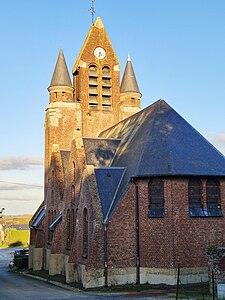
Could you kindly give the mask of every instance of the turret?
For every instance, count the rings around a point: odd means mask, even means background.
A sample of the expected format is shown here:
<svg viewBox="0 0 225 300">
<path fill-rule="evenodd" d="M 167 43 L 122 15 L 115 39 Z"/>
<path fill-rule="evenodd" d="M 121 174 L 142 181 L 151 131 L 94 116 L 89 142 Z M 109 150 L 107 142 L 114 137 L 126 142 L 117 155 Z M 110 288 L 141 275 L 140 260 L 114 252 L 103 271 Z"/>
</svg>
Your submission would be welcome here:
<svg viewBox="0 0 225 300">
<path fill-rule="evenodd" d="M 142 95 L 140 93 L 135 74 L 133 68 L 130 56 L 128 54 L 128 59 L 126 65 L 124 73 L 122 80 L 120 91 L 120 120 L 121 120 L 132 115 L 140 110 L 140 99 Z"/>
<path fill-rule="evenodd" d="M 53 75 L 50 85 L 48 89 L 50 96 L 50 103 L 55 102 L 72 102 L 73 100 L 73 89 L 71 81 L 66 63 L 62 49 L 60 49 L 57 61 Z"/>
</svg>

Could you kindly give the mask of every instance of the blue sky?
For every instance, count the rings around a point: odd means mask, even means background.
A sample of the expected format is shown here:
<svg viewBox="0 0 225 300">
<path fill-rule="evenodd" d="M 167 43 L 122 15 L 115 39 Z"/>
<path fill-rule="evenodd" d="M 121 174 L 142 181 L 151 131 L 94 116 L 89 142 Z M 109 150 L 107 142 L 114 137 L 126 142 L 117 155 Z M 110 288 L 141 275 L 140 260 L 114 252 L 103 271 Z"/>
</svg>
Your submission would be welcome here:
<svg viewBox="0 0 225 300">
<path fill-rule="evenodd" d="M 142 96 L 142 109 L 160 98 L 165 99 L 171 106 L 221 151 L 225 154 L 225 126 L 224 122 L 225 102 L 225 0 L 219 0 L 128 0 L 95 0 L 96 16 L 101 16 L 123 71 L 129 51 Z M 0 122 L 1 149 L 0 154 L 0 208 L 5 207 L 5 214 L 33 213 L 43 199 L 43 175 L 44 123 L 45 109 L 48 104 L 48 95 L 47 88 L 51 80 L 59 49 L 62 48 L 70 71 L 72 68 L 91 25 L 91 16 L 89 10 L 92 0 L 18 0 L 9 0 L 1 2 L 0 19 L 0 35 L 1 39 L 0 56 L 1 115 Z M 14 183 L 24 183 L 20 185 Z"/>
</svg>

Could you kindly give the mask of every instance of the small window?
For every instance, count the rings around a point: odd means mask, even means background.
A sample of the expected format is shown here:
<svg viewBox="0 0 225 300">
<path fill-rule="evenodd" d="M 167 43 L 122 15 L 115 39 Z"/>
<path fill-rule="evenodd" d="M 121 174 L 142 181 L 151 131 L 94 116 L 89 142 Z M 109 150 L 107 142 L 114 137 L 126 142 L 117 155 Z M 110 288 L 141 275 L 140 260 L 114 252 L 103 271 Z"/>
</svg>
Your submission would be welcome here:
<svg viewBox="0 0 225 300">
<path fill-rule="evenodd" d="M 73 162 L 73 179 L 75 183 L 76 173 L 76 165 L 74 161 Z"/>
<path fill-rule="evenodd" d="M 71 187 L 71 205 L 74 205 L 75 201 L 75 187 L 73 184 Z"/>
<path fill-rule="evenodd" d="M 72 209 L 71 214 L 71 238 L 73 238 L 75 231 L 75 213 L 74 209 Z"/>
<path fill-rule="evenodd" d="M 51 193 L 51 204 L 53 207 L 55 203 L 54 194 L 54 190 L 52 190 Z"/>
<path fill-rule="evenodd" d="M 206 193 L 207 211 L 209 216 L 222 216 L 221 208 L 220 193 L 220 185 L 218 181 L 217 180 L 209 179 L 208 179 L 206 183 Z"/>
<path fill-rule="evenodd" d="M 164 217 L 164 185 L 163 180 L 157 179 L 149 182 L 149 211 L 148 216 L 151 217 Z"/>
<path fill-rule="evenodd" d="M 83 257 L 85 257 L 86 258 L 88 254 L 88 215 L 87 210 L 85 207 L 83 214 Z"/>
<path fill-rule="evenodd" d="M 52 169 L 51 176 L 51 182 L 52 188 L 54 188 L 55 180 L 55 175 L 53 170 Z"/>
<path fill-rule="evenodd" d="M 67 225 L 66 223 L 67 227 L 66 238 L 67 238 L 66 243 L 66 248 L 69 249 L 70 249 L 71 243 L 71 220 L 70 215 L 70 211 L 68 208 L 67 213 Z"/>
</svg>

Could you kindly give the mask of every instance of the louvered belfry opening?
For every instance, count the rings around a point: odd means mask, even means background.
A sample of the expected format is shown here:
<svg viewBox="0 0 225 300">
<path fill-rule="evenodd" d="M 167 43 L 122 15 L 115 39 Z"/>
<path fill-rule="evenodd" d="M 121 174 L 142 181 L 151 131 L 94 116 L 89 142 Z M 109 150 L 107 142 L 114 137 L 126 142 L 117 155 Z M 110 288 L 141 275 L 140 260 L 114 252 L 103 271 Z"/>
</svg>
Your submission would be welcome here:
<svg viewBox="0 0 225 300">
<path fill-rule="evenodd" d="M 97 66 L 93 65 L 91 65 L 90 64 L 88 73 L 89 75 L 89 108 L 92 109 L 98 109 L 98 70 Z"/>
<path fill-rule="evenodd" d="M 110 110 L 111 108 L 111 95 L 111 71 L 109 67 L 106 66 L 102 68 L 102 109 L 105 110 Z"/>
</svg>

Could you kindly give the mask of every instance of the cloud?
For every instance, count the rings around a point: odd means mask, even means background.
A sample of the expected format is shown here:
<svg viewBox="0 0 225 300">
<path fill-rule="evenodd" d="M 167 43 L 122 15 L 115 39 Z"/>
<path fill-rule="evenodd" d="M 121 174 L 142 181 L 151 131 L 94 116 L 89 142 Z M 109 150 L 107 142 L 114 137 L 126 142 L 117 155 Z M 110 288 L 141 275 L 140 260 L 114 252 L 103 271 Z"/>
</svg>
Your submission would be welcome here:
<svg viewBox="0 0 225 300">
<path fill-rule="evenodd" d="M 34 184 L 27 184 L 23 183 L 11 182 L 1 181 L 0 179 L 0 190 L 3 191 L 14 191 L 19 190 L 36 189 L 43 189 L 43 186 Z"/>
<path fill-rule="evenodd" d="M 225 135 L 224 133 L 218 134 L 213 134 L 212 132 L 210 139 L 213 143 L 219 146 L 225 146 Z"/>
<path fill-rule="evenodd" d="M 2 201 L 7 202 L 17 201 L 22 202 L 22 201 L 29 202 L 33 202 L 40 201 L 41 197 L 38 195 L 35 196 L 37 197 L 26 195 L 27 196 L 21 195 L 21 196 L 5 195 L 7 196 L 1 195 L 0 198 L 2 204 Z"/>
<path fill-rule="evenodd" d="M 15 157 L 4 157 L 0 158 L 0 170 L 29 170 L 35 167 L 35 166 L 39 166 L 43 165 L 43 159 L 42 157 L 22 156 L 19 156 Z"/>
<path fill-rule="evenodd" d="M 224 155 L 225 153 L 225 134 L 223 133 L 214 133 L 212 132 L 208 134 L 208 138 L 210 142 L 222 152 L 223 152 Z"/>
</svg>

